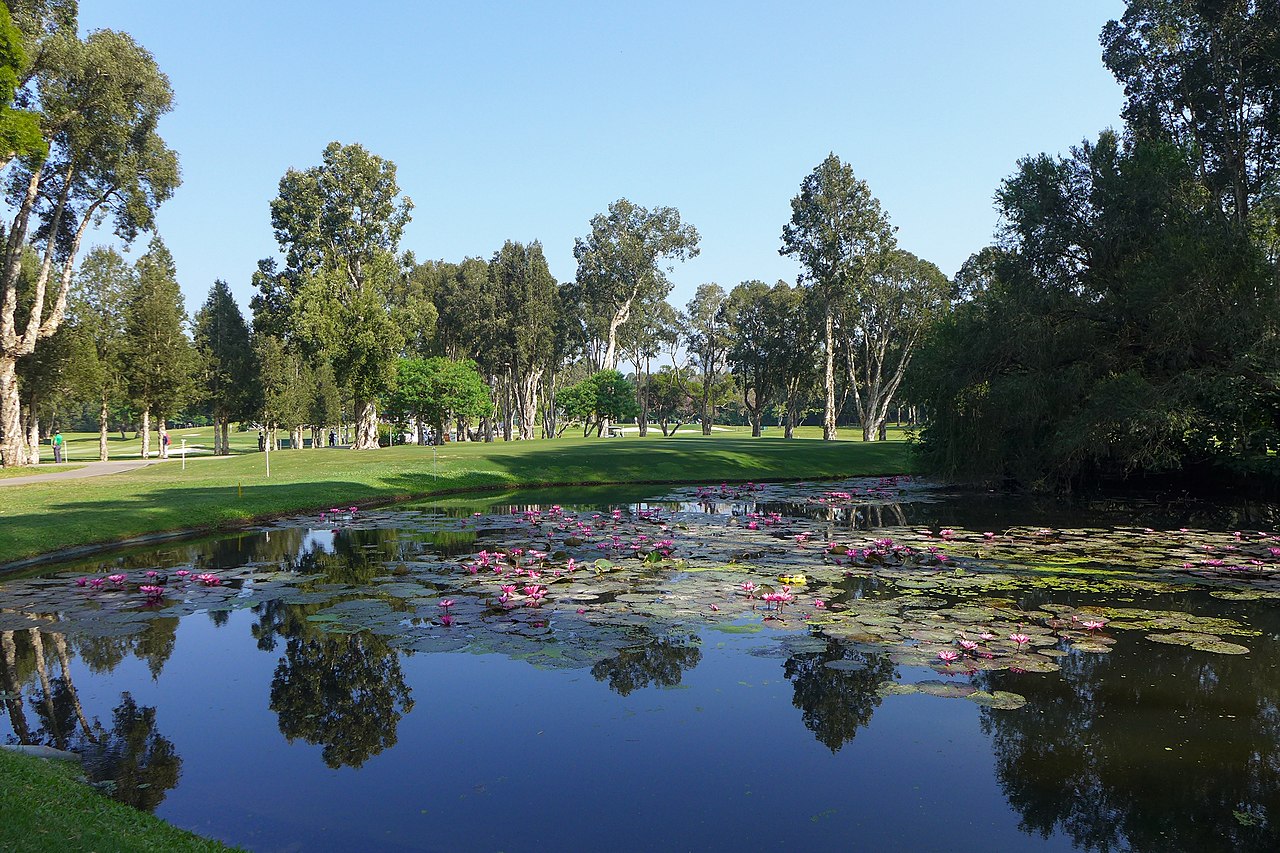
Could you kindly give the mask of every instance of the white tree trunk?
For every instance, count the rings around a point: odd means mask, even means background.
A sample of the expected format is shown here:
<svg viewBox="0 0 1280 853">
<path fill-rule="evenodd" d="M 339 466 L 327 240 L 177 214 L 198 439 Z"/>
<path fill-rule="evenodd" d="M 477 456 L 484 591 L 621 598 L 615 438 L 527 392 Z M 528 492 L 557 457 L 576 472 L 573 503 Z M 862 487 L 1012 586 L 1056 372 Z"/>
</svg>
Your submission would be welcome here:
<svg viewBox="0 0 1280 853">
<path fill-rule="evenodd" d="M 38 465 L 40 461 L 40 435 L 38 414 L 34 411 L 28 411 L 28 419 L 27 426 L 28 430 L 27 451 L 28 464 L 33 465 Z"/>
<path fill-rule="evenodd" d="M 101 404 L 99 414 L 99 461 L 109 461 L 108 433 L 109 421 L 109 414 L 108 401 L 105 393 L 101 399 Z"/>
<path fill-rule="evenodd" d="M 21 409 L 16 372 L 16 359 L 0 353 L 0 433 L 4 434 L 0 447 L 0 459 L 5 467 L 14 467 L 28 464 L 29 453 L 21 421 Z"/>
<path fill-rule="evenodd" d="M 357 401 L 356 408 L 356 430 L 355 439 L 352 445 L 352 450 L 375 450 L 379 448 L 378 422 L 376 408 L 376 403 L 372 400 Z"/>
<path fill-rule="evenodd" d="M 836 424 L 837 416 L 835 397 L 834 340 L 834 317 L 832 309 L 828 307 L 825 318 L 825 358 L 824 375 L 825 397 L 823 435 L 823 440 L 834 440 L 837 436 Z"/>
<path fill-rule="evenodd" d="M 141 421 L 141 437 L 142 441 L 141 450 L 141 457 L 145 460 L 150 458 L 150 407 L 143 409 Z"/>
</svg>

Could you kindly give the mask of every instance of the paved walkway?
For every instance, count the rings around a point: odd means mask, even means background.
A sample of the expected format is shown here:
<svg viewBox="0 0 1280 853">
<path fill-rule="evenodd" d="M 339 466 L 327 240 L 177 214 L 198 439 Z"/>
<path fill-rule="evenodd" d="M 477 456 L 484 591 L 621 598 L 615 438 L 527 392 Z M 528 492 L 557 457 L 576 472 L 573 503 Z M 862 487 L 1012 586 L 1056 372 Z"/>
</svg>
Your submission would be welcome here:
<svg viewBox="0 0 1280 853">
<path fill-rule="evenodd" d="M 110 461 L 105 462 L 97 461 L 85 463 L 83 467 L 71 470 L 67 470 L 0 479 L 0 487 L 60 480 L 78 479 L 120 473 L 155 464 L 163 460 L 156 459 L 146 460 L 132 460 Z M 68 464 L 78 464 L 73 462 Z"/>
</svg>

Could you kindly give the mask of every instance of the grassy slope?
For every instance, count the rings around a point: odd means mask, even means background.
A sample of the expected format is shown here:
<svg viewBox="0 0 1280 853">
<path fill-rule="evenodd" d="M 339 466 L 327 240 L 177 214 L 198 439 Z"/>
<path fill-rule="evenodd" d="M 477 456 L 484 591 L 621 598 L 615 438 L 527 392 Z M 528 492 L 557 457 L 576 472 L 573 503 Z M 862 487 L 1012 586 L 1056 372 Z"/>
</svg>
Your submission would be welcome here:
<svg viewBox="0 0 1280 853">
<path fill-rule="evenodd" d="M 67 481 L 0 487 L 0 564 L 63 547 L 114 540 L 151 532 L 233 524 L 266 515 L 389 498 L 430 495 L 444 491 L 553 483 L 702 482 L 760 479 L 799 479 L 908 472 L 913 464 L 904 441 L 865 444 L 855 441 L 822 442 L 810 439 L 750 438 L 733 431 L 712 435 L 610 439 L 563 438 L 555 441 L 449 444 L 437 450 L 435 463 L 432 448 L 404 446 L 363 453 L 329 449 L 273 452 L 270 479 L 265 476 L 264 455 L 256 452 L 220 459 L 192 458 L 183 472 L 177 460 L 122 474 Z"/>
<path fill-rule="evenodd" d="M 0 750 L 0 849 L 17 853 L 67 853 L 77 851 L 224 851 L 228 847 L 176 828 L 160 819 L 110 799 L 75 779 L 77 767 L 72 764 L 43 760 Z"/>
</svg>

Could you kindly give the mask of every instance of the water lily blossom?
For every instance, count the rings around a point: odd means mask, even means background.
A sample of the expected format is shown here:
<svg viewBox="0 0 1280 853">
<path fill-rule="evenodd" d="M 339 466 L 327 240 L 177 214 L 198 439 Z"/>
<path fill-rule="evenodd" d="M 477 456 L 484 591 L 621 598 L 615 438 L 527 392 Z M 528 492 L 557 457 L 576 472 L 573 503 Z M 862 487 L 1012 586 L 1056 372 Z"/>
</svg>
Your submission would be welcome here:
<svg viewBox="0 0 1280 853">
<path fill-rule="evenodd" d="M 1012 633 L 1008 638 L 1020 646 L 1027 644 L 1031 641 L 1031 637 L 1022 633 Z"/>
</svg>

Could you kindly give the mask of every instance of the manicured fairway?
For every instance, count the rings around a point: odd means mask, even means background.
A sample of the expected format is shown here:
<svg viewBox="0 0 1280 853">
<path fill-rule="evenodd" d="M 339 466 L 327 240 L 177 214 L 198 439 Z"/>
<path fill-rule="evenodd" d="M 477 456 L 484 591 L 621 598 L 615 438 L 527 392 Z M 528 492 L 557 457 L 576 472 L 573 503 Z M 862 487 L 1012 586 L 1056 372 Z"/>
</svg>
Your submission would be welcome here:
<svg viewBox="0 0 1280 853">
<path fill-rule="evenodd" d="M 324 449 L 271 452 L 271 477 L 266 477 L 264 453 L 250 452 L 226 458 L 196 457 L 188 461 L 184 472 L 178 459 L 123 474 L 0 488 L 0 564 L 70 546 L 113 541 L 148 533 L 181 529 L 213 529 L 263 516 L 368 501 L 518 485 L 792 479 L 902 473 L 912 471 L 913 461 L 905 440 L 870 443 L 852 440 L 827 442 L 811 439 L 783 440 L 779 434 L 752 440 L 735 431 L 699 436 L 599 439 L 564 438 L 548 441 L 449 444 L 440 448 L 401 446 L 366 452 Z"/>
</svg>

